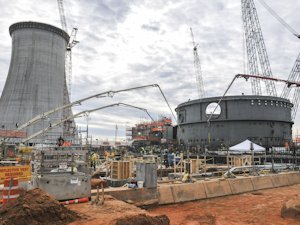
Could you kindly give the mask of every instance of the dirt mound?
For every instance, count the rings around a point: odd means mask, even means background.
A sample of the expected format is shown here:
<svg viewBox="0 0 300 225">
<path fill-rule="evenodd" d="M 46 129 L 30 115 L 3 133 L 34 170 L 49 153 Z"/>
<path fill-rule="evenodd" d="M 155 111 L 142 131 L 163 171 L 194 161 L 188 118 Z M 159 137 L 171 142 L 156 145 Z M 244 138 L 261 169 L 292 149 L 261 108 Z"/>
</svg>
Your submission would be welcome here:
<svg viewBox="0 0 300 225">
<path fill-rule="evenodd" d="M 170 220 L 169 219 L 166 215 L 162 215 L 153 217 L 142 214 L 139 214 L 139 215 L 128 217 L 122 218 L 117 220 L 116 225 L 168 225 L 170 224 Z"/>
<path fill-rule="evenodd" d="M 71 211 L 63 206 L 57 201 L 52 197 L 40 189 L 37 188 L 32 190 L 26 192 L 26 191 L 21 192 L 20 196 L 15 203 L 7 208 L 0 210 L 0 225 L 11 225 L 15 224 L 24 225 L 30 224 L 31 225 L 48 225 L 52 224 L 63 225 L 73 221 L 80 218 L 75 212 Z"/>
<path fill-rule="evenodd" d="M 281 210 L 281 216 L 284 218 L 289 218 L 300 219 L 300 197 L 296 197 L 296 198 L 291 199 L 284 203 Z"/>
</svg>

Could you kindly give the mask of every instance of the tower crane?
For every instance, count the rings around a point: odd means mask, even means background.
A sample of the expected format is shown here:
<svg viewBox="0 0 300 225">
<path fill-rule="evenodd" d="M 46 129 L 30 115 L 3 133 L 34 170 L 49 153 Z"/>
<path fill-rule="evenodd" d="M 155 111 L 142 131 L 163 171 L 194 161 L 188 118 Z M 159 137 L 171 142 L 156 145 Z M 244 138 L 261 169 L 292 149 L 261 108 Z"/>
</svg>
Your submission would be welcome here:
<svg viewBox="0 0 300 225">
<path fill-rule="evenodd" d="M 198 44 L 195 43 L 192 28 L 190 28 L 192 40 L 193 46 L 194 64 L 195 74 L 196 78 L 196 82 L 198 91 L 198 96 L 199 98 L 203 98 L 205 97 L 205 93 L 202 76 L 202 72 L 201 68 L 200 59 L 199 57 L 197 48 Z"/>
<path fill-rule="evenodd" d="M 65 76 L 64 83 L 64 105 L 69 103 L 71 98 L 72 75 L 72 49 L 78 42 L 76 39 L 76 35 L 78 30 L 77 28 L 73 28 L 71 32 L 69 40 L 66 47 L 65 54 L 65 71 L 64 78 Z M 61 25 L 63 30 L 67 33 L 68 33 L 67 21 L 66 20 L 63 4 L 63 0 L 57 0 L 60 17 Z M 72 127 L 74 132 L 75 127 L 74 120 L 70 120 L 72 121 L 66 121 L 64 124 L 64 134 L 68 133 Z M 67 109 L 63 111 L 63 117 L 65 118 L 72 114 L 71 109 Z"/>
<path fill-rule="evenodd" d="M 242 14 L 243 24 L 245 33 L 246 47 L 247 51 L 249 72 L 254 75 L 260 74 L 265 77 L 272 77 L 272 72 L 270 66 L 262 33 L 256 9 L 253 0 L 241 0 Z M 277 96 L 276 88 L 273 80 L 264 80 L 266 88 L 267 94 L 271 96 Z M 256 95 L 261 95 L 262 93 L 260 82 L 260 80 L 256 78 L 251 78 L 252 93 Z M 261 73 L 259 70 L 259 64 L 260 65 Z"/>
<path fill-rule="evenodd" d="M 65 77 L 67 82 L 68 80 L 68 84 L 66 84 L 68 88 L 66 89 L 67 93 L 64 95 L 67 97 L 65 101 L 65 104 L 68 104 L 67 103 L 71 97 L 71 93 L 72 75 L 72 48 L 78 43 L 79 43 L 76 39 L 78 28 L 73 28 L 71 32 L 69 41 L 67 44 L 65 55 Z M 68 32 L 67 22 L 66 19 L 63 4 L 63 0 L 57 0 L 60 18 L 62 30 L 63 29 L 67 34 Z"/>
</svg>

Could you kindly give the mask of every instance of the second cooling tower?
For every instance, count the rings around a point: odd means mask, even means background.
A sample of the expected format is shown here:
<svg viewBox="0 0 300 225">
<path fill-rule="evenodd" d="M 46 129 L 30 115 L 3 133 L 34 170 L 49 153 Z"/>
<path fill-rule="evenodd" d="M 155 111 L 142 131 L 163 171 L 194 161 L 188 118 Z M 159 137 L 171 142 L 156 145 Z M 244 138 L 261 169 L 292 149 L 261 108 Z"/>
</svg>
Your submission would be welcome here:
<svg viewBox="0 0 300 225">
<path fill-rule="evenodd" d="M 12 38 L 12 52 L 9 70 L 7 78 L 0 101 L 0 128 L 2 133 L 15 130 L 18 125 L 26 122 L 35 116 L 54 108 L 65 104 L 64 96 L 66 92 L 65 65 L 65 50 L 70 36 L 62 30 L 53 26 L 46 24 L 34 22 L 20 22 L 10 26 L 9 31 Z M 49 125 L 51 122 L 56 121 L 62 118 L 62 112 L 60 111 L 47 117 L 32 126 L 27 127 L 24 131 L 29 135 L 38 131 Z M 49 135 L 53 134 L 53 139 L 63 134 L 63 127 L 59 127 L 53 129 Z"/>
</svg>

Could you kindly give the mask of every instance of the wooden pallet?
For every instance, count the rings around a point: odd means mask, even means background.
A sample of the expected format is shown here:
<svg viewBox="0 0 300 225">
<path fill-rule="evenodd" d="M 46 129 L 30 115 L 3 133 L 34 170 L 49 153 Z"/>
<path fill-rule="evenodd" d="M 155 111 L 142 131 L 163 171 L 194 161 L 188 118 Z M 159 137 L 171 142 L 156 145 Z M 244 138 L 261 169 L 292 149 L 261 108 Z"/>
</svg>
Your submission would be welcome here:
<svg viewBox="0 0 300 225">
<path fill-rule="evenodd" d="M 116 179 L 129 179 L 127 178 L 131 177 L 132 171 L 132 162 L 130 161 L 113 161 L 111 165 L 111 178 Z"/>
</svg>

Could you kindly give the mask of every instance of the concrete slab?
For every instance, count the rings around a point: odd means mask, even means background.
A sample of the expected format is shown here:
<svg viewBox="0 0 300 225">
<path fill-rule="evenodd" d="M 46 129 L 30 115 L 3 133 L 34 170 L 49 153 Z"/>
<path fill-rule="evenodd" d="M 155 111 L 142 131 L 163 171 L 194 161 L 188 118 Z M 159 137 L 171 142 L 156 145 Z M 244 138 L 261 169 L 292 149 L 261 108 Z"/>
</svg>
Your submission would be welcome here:
<svg viewBox="0 0 300 225">
<path fill-rule="evenodd" d="M 228 179 L 228 182 L 231 188 L 232 192 L 232 194 L 237 194 L 247 192 L 255 190 L 254 189 L 251 179 L 252 178 L 246 177 L 248 178 L 240 178 L 232 179 Z"/>
<path fill-rule="evenodd" d="M 207 196 L 207 198 L 217 197 L 222 196 L 231 195 L 232 193 L 231 188 L 228 181 L 226 180 L 216 180 L 212 181 L 208 181 L 204 183 L 203 182 Z"/>
<path fill-rule="evenodd" d="M 263 189 L 272 188 L 274 187 L 272 181 L 271 177 L 269 175 L 267 176 L 263 176 L 251 177 L 252 182 L 254 190 L 259 190 Z"/>
</svg>

